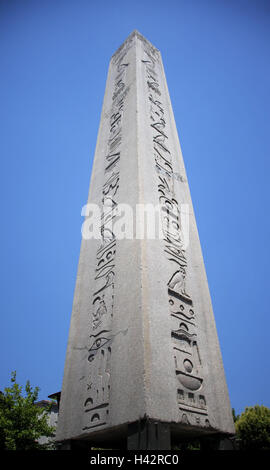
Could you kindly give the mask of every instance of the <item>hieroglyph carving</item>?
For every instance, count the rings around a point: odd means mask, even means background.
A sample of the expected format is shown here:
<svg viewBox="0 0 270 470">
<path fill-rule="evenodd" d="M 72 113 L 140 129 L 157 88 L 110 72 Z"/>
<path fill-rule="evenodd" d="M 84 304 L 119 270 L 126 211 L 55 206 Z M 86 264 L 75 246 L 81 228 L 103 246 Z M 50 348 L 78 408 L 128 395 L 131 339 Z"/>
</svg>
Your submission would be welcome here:
<svg viewBox="0 0 270 470">
<path fill-rule="evenodd" d="M 157 187 L 159 198 L 164 246 L 164 251 L 169 263 L 170 274 L 167 283 L 169 310 L 172 324 L 171 333 L 175 364 L 177 400 L 179 408 L 179 419 L 182 423 L 197 426 L 209 426 L 209 421 L 204 390 L 203 368 L 199 351 L 197 330 L 196 315 L 191 295 L 187 290 L 188 261 L 182 238 L 179 207 L 175 193 L 176 178 L 173 169 L 173 156 L 169 148 L 168 127 L 166 114 L 162 100 L 162 95 L 158 73 L 161 67 L 158 54 L 155 50 L 149 48 L 144 43 L 144 57 L 142 61 L 147 85 L 147 95 L 152 136 L 154 161 L 157 177 Z"/>
<path fill-rule="evenodd" d="M 103 207 L 100 226 L 101 238 L 101 243 L 96 256 L 96 267 L 94 283 L 94 293 L 92 301 L 92 309 L 89 313 L 89 330 L 88 359 L 86 387 L 83 406 L 84 414 L 83 431 L 104 426 L 108 422 L 109 414 L 110 386 L 110 363 L 112 342 L 116 334 L 125 332 L 112 333 L 112 325 L 114 302 L 116 239 L 113 229 L 113 222 L 117 213 L 117 199 L 120 179 L 119 166 L 121 155 L 122 127 L 123 111 L 125 99 L 128 89 L 125 82 L 126 72 L 128 64 L 123 61 L 128 49 L 127 46 L 114 56 L 115 79 L 110 114 L 110 123 L 105 160 L 104 182 L 102 189 L 102 203 Z"/>
</svg>

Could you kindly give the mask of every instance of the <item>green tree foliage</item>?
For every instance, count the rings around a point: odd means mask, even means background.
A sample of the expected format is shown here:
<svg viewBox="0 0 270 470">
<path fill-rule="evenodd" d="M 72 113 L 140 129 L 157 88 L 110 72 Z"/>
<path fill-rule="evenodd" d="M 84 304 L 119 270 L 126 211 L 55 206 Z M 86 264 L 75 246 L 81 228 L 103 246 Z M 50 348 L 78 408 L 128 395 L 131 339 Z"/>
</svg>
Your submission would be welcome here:
<svg viewBox="0 0 270 470">
<path fill-rule="evenodd" d="M 257 405 L 254 407 L 247 407 L 243 413 L 238 418 L 235 423 L 236 430 L 237 436 L 241 441 L 241 448 L 248 450 L 270 450 L 270 409 L 264 406 Z"/>
<path fill-rule="evenodd" d="M 32 388 L 28 380 L 25 387 L 25 396 L 22 395 L 22 388 L 16 381 L 16 371 L 11 374 L 11 386 L 6 388 L 0 395 L 0 450 L 21 450 L 48 449 L 53 447 L 53 443 L 48 443 L 42 445 L 38 443 L 38 439 L 42 436 L 53 437 L 55 429 L 48 424 L 48 416 L 49 408 L 45 409 L 35 405 L 39 391 L 38 387 Z"/>
<path fill-rule="evenodd" d="M 236 423 L 236 422 L 239 418 L 240 415 L 237 415 L 234 408 L 232 408 L 232 412 L 233 418 L 234 423 Z"/>
</svg>

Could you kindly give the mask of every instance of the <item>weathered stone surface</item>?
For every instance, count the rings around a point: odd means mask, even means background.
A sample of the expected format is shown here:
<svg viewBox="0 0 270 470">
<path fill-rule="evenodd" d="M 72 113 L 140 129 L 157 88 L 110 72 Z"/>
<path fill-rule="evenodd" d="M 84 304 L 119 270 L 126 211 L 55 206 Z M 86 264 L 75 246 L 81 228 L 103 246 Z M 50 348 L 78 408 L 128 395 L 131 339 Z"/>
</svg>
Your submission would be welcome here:
<svg viewBox="0 0 270 470">
<path fill-rule="evenodd" d="M 231 410 L 202 255 L 181 151 L 161 58 L 160 52 L 135 30 L 112 57 L 109 69 L 89 193 L 89 202 L 104 206 L 102 224 L 102 240 L 82 240 L 63 382 L 57 439 L 61 441 L 77 438 L 102 439 L 127 436 L 127 425 L 146 418 L 156 422 L 171 423 L 172 434 L 185 434 L 234 433 Z M 116 239 L 109 229 L 109 221 L 115 216 L 117 207 L 124 202 L 135 210 L 136 204 L 159 204 L 162 223 L 162 239 Z M 181 206 L 189 212 L 189 245 L 184 249 L 180 218 Z"/>
</svg>

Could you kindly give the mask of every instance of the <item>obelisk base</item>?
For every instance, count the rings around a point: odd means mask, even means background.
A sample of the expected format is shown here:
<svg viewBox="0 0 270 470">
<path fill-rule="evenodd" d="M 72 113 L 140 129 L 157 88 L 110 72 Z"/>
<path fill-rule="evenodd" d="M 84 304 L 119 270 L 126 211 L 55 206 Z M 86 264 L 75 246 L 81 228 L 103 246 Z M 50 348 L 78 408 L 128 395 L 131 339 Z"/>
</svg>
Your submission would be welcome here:
<svg viewBox="0 0 270 470">
<path fill-rule="evenodd" d="M 200 450 L 203 451 L 209 451 L 228 450 L 235 450 L 233 442 L 234 441 L 227 436 L 221 435 L 215 435 L 217 436 L 201 438 L 200 441 Z"/>
<path fill-rule="evenodd" d="M 171 450 L 171 438 L 170 425 L 166 423 L 156 422 L 145 420 L 141 420 L 136 422 L 129 425 L 128 427 L 127 450 Z"/>
<path fill-rule="evenodd" d="M 93 445 L 91 441 L 87 440 L 82 440 L 73 439 L 69 440 L 66 440 L 62 442 L 58 442 L 56 445 L 57 450 L 66 451 L 66 450 L 77 451 L 87 451 L 91 450 L 91 445 Z"/>
</svg>

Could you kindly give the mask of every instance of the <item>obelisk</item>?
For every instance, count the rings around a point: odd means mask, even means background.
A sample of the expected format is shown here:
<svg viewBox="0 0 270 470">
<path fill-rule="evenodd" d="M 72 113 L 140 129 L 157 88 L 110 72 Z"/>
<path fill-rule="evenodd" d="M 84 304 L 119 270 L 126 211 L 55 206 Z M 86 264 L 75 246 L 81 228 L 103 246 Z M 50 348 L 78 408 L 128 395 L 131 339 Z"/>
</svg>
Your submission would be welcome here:
<svg viewBox="0 0 270 470">
<path fill-rule="evenodd" d="M 79 442 L 126 446 L 131 449 L 170 449 L 170 442 L 191 436 L 228 436 L 235 433 L 230 404 L 205 270 L 188 184 L 160 52 L 138 32 L 134 31 L 111 58 L 92 172 L 88 203 L 85 209 L 85 219 L 67 351 L 56 440 L 65 444 Z M 138 208 L 158 208 L 159 236 L 149 236 L 148 230 L 138 231 Z M 126 227 L 119 229 L 122 207 L 127 207 L 134 220 L 127 234 L 120 236 Z"/>
</svg>

